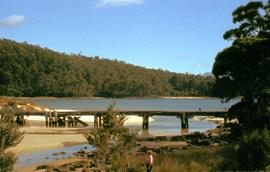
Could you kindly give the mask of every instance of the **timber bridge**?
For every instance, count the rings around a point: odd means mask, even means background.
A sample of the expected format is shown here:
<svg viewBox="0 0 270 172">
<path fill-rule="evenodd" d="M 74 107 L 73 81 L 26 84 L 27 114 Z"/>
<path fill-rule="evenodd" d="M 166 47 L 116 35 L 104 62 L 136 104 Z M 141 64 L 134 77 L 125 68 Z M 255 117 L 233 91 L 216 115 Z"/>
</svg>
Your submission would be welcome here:
<svg viewBox="0 0 270 172">
<path fill-rule="evenodd" d="M 24 121 L 24 116 L 30 116 L 28 115 L 39 116 L 44 116 L 45 122 L 46 127 L 61 127 L 59 126 L 65 127 L 67 123 L 69 128 L 74 123 L 79 123 L 84 126 L 88 126 L 88 124 L 82 121 L 77 117 L 71 117 L 74 116 L 94 116 L 94 127 L 101 127 L 103 124 L 103 115 L 108 112 L 105 110 L 84 110 L 86 111 L 74 110 L 69 111 L 61 110 L 51 110 L 53 111 L 42 112 L 20 111 L 16 112 L 16 116 L 22 121 Z M 189 125 L 188 120 L 191 117 L 195 115 L 206 116 L 211 116 L 220 117 L 224 118 L 224 122 L 228 121 L 227 120 L 227 109 L 221 110 L 203 110 L 199 108 L 198 110 L 164 110 L 160 111 L 154 110 L 117 110 L 118 113 L 126 116 L 135 115 L 142 117 L 142 130 L 149 130 L 149 117 L 154 116 L 175 116 L 179 118 L 182 129 L 188 129 Z"/>
</svg>

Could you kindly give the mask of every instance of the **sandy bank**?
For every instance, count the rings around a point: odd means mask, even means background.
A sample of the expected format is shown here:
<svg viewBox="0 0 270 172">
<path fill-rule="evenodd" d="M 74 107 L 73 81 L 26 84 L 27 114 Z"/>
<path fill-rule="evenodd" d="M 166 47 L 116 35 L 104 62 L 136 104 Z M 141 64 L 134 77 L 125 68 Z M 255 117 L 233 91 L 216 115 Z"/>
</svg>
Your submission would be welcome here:
<svg viewBox="0 0 270 172">
<path fill-rule="evenodd" d="M 84 138 L 82 134 L 24 134 L 23 140 L 16 146 L 9 149 L 11 151 L 17 154 L 18 154 L 37 151 L 50 149 L 55 148 L 60 148 L 60 147 L 76 145 L 87 143 L 86 139 Z"/>
</svg>

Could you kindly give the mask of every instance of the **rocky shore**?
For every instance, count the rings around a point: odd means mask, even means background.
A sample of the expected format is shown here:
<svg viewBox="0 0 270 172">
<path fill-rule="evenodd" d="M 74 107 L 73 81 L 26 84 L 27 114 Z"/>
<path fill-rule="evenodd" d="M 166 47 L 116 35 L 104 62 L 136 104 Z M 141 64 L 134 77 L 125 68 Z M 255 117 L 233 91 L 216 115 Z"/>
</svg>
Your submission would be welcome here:
<svg viewBox="0 0 270 172">
<path fill-rule="evenodd" d="M 222 126 L 218 126 L 217 128 L 201 133 L 196 132 L 188 135 L 178 136 L 168 136 L 146 137 L 138 138 L 137 145 L 132 151 L 131 153 L 133 156 L 140 155 L 145 155 L 147 151 L 152 151 L 156 155 L 163 153 L 176 153 L 186 149 L 192 149 L 195 147 L 204 147 L 208 146 L 212 147 L 224 145 L 228 144 L 228 137 L 230 133 L 230 129 Z M 59 159 L 58 163 L 51 164 L 44 164 L 37 166 L 35 170 L 40 171 L 49 171 L 47 172 L 58 171 L 64 172 L 71 171 L 90 171 L 99 172 L 95 165 L 95 151 L 88 151 L 83 149 L 73 154 L 72 158 L 69 159 L 72 161 L 60 160 Z"/>
</svg>

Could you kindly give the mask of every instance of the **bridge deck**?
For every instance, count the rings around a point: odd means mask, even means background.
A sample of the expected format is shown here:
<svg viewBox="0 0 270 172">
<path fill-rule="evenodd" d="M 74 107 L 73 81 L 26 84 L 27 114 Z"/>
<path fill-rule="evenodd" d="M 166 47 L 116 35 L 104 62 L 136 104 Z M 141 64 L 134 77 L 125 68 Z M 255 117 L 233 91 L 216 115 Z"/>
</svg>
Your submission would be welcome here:
<svg viewBox="0 0 270 172">
<path fill-rule="evenodd" d="M 117 110 L 119 113 L 127 115 L 141 115 L 160 116 L 171 116 L 180 115 L 184 113 L 186 114 L 184 115 L 205 115 L 222 116 L 228 113 L 224 110 Z M 64 111 L 58 110 L 54 111 L 50 111 L 53 115 L 56 111 L 58 115 L 82 115 L 80 116 L 90 115 L 101 114 L 107 112 L 107 110 L 86 110 L 88 111 L 80 110 L 69 110 L 71 111 L 62 110 Z M 48 112 L 32 112 L 20 111 L 22 112 L 17 112 L 18 115 L 26 115 L 43 116 L 46 114 L 50 113 Z"/>
</svg>

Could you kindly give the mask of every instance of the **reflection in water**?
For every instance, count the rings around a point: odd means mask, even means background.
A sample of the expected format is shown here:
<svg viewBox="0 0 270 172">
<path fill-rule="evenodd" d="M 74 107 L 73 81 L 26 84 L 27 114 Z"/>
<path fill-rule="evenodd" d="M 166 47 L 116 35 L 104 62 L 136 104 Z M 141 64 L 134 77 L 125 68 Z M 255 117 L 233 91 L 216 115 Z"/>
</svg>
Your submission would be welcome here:
<svg viewBox="0 0 270 172">
<path fill-rule="evenodd" d="M 189 130 L 187 129 L 181 129 L 181 133 L 180 131 L 181 135 L 185 135 L 189 133 Z"/>
<path fill-rule="evenodd" d="M 143 130 L 142 131 L 142 136 L 149 136 L 150 135 L 149 130 L 150 129 L 145 129 Z"/>
<path fill-rule="evenodd" d="M 72 154 L 81 150 L 85 150 L 90 151 L 94 149 L 93 146 L 86 144 L 83 145 L 71 146 L 67 147 L 51 149 L 47 150 L 40 151 L 29 153 L 20 154 L 17 161 L 16 166 L 25 166 L 36 163 L 43 163 L 53 161 L 59 159 L 68 158 L 74 155 Z"/>
</svg>

